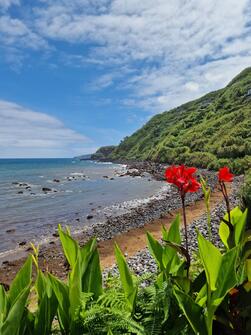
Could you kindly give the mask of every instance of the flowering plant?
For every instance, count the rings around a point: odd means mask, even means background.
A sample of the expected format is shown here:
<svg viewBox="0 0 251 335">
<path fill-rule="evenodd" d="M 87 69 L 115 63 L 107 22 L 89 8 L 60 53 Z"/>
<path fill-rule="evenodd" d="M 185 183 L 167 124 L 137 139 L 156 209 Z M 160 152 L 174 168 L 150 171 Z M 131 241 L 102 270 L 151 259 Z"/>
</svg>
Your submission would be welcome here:
<svg viewBox="0 0 251 335">
<path fill-rule="evenodd" d="M 182 165 L 178 166 L 171 166 L 166 169 L 165 173 L 166 181 L 176 186 L 177 187 L 181 198 L 182 204 L 183 219 L 185 231 L 185 244 L 186 252 L 188 256 L 188 259 L 190 259 L 189 254 L 188 240 L 187 225 L 185 205 L 185 197 L 188 192 L 195 192 L 199 189 L 201 185 L 197 180 L 195 175 L 194 175 L 197 170 L 195 167 L 186 167 L 185 165 Z M 191 264 L 188 264 L 188 268 L 189 266 Z M 188 272 L 187 270 L 187 274 L 188 276 Z"/>
</svg>

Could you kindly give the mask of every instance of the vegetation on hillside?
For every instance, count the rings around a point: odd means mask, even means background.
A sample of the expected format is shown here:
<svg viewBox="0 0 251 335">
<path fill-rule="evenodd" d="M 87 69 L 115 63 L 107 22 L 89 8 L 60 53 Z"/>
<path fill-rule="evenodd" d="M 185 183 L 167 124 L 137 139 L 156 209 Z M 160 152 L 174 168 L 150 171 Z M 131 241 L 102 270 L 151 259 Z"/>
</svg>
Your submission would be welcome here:
<svg viewBox="0 0 251 335">
<path fill-rule="evenodd" d="M 92 154 L 91 157 L 92 160 L 98 160 L 100 161 L 105 160 L 111 155 L 115 148 L 115 146 L 104 146 L 100 148 L 95 152 L 97 153 Z"/>
<path fill-rule="evenodd" d="M 235 78 L 223 89 L 210 93 L 197 100 L 189 102 L 179 107 L 155 116 L 145 125 L 131 136 L 125 138 L 106 158 L 116 160 L 120 159 L 127 160 L 150 160 L 173 164 L 183 163 L 211 169 L 216 169 L 227 164 L 235 173 L 241 173 L 251 167 L 251 68 L 248 68 L 243 71 Z"/>
</svg>

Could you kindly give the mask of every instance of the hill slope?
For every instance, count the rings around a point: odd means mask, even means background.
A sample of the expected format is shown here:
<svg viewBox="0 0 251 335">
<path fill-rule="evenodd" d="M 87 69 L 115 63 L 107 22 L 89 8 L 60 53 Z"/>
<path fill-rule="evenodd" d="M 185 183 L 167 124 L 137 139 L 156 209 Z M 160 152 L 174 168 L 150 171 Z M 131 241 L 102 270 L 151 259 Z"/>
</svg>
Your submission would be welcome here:
<svg viewBox="0 0 251 335">
<path fill-rule="evenodd" d="M 182 163 L 215 169 L 225 164 L 231 166 L 235 172 L 242 172 L 251 167 L 251 68 L 247 68 L 236 77 L 223 89 L 208 94 L 197 100 L 184 104 L 179 107 L 155 116 L 139 130 L 132 135 L 124 139 L 113 151 L 109 156 L 110 159 L 141 160 L 151 160 L 173 164 Z"/>
</svg>

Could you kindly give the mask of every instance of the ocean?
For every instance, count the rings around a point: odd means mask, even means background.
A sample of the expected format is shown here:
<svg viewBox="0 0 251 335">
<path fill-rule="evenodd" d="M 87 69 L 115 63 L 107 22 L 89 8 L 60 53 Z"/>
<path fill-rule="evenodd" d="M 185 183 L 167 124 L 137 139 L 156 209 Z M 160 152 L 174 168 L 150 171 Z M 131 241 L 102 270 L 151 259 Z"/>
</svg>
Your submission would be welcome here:
<svg viewBox="0 0 251 335">
<path fill-rule="evenodd" d="M 144 178 L 139 177 L 119 176 L 125 172 L 125 166 L 111 163 L 101 163 L 90 161 L 83 161 L 68 159 L 0 159 L 0 256 L 19 248 L 20 243 L 28 245 L 29 241 L 43 243 L 55 232 L 59 223 L 68 225 L 73 231 L 91 223 L 104 220 L 107 215 L 123 213 L 139 203 L 157 195 L 163 187 L 163 182 L 152 180 L 148 175 Z"/>
</svg>

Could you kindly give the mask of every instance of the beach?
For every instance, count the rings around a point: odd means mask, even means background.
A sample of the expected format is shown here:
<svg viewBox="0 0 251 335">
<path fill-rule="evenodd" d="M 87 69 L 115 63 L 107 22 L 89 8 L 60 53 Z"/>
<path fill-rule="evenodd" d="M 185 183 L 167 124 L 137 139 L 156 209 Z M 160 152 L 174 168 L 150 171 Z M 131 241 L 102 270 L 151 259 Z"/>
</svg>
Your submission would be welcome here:
<svg viewBox="0 0 251 335">
<path fill-rule="evenodd" d="M 132 200 L 124 202 L 111 206 L 103 207 L 103 214 L 106 220 L 96 221 L 94 217 L 88 220 L 88 225 L 83 225 L 81 229 L 70 226 L 73 237 L 79 241 L 80 245 L 84 245 L 90 238 L 97 236 L 102 266 L 103 270 L 114 266 L 113 243 L 118 242 L 122 249 L 129 257 L 133 257 L 146 248 L 145 232 L 150 231 L 155 237 L 160 238 L 162 223 L 168 227 L 177 213 L 180 213 L 180 203 L 178 194 L 176 189 L 171 187 L 162 181 L 160 190 L 153 195 L 146 198 Z M 49 271 L 62 278 L 66 277 L 68 266 L 65 261 L 56 231 L 53 234 L 46 242 L 40 243 L 40 248 L 39 261 L 42 268 Z M 0 282 L 7 284 L 11 281 L 27 255 L 32 251 L 28 241 L 23 246 L 19 246 L 18 252 L 14 250 L 1 258 L 2 262 L 0 278 Z M 164 173 L 164 165 L 155 164 L 131 163 L 127 167 L 123 167 L 123 173 L 120 171 L 122 177 L 117 176 L 117 178 L 128 178 L 132 180 L 139 180 L 151 183 L 152 179 L 161 179 L 161 169 Z M 205 207 L 202 192 L 188 194 L 186 202 L 189 223 L 191 224 L 205 215 Z M 217 179 L 214 172 L 203 170 L 198 171 L 206 178 L 213 191 L 212 198 L 212 209 L 216 208 L 222 201 L 222 197 L 217 187 Z M 237 198 L 237 192 L 239 188 L 240 180 L 238 180 L 233 188 L 235 203 Z M 151 170 L 151 179 L 148 171 Z M 112 183 L 113 179 L 108 181 Z"/>
</svg>

